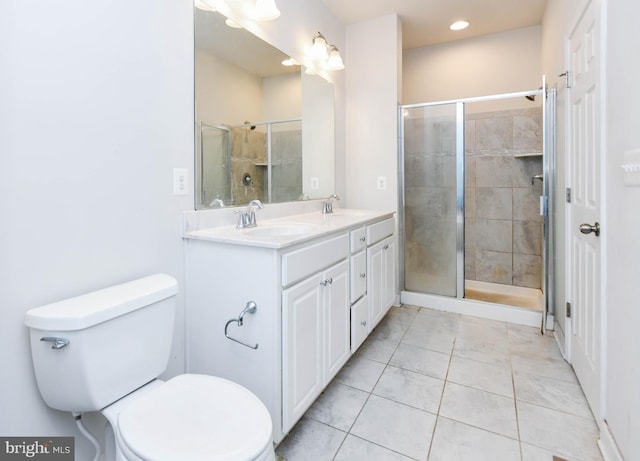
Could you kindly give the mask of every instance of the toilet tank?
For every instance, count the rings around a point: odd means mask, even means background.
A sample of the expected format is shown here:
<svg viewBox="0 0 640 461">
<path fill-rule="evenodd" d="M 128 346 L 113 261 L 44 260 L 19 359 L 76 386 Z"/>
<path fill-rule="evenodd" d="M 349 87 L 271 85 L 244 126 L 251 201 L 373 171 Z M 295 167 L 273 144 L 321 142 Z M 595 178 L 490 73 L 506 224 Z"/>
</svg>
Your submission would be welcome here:
<svg viewBox="0 0 640 461">
<path fill-rule="evenodd" d="M 178 291 L 176 279 L 166 274 L 158 274 L 29 310 L 24 322 L 30 329 L 32 358 L 37 382 L 41 395 L 49 407 L 68 412 L 98 411 L 159 376 L 166 369 L 171 349 L 175 311 L 175 298 Z M 52 338 L 60 339 L 57 344 Z"/>
</svg>

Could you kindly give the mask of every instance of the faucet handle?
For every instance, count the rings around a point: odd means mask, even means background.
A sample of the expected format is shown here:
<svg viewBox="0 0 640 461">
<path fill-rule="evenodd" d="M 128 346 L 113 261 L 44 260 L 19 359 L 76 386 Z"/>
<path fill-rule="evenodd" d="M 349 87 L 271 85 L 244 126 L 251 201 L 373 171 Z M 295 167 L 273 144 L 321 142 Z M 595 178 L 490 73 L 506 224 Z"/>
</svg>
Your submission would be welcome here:
<svg viewBox="0 0 640 461">
<path fill-rule="evenodd" d="M 325 214 L 333 213 L 332 200 L 340 200 L 339 195 L 338 197 L 335 193 L 333 194 L 327 198 L 327 201 L 323 203 L 323 208 L 322 213 Z"/>
<path fill-rule="evenodd" d="M 246 214 L 239 210 L 235 210 L 234 213 L 238 215 L 238 218 L 236 228 L 238 229 L 242 229 L 246 227 L 247 222 Z"/>
</svg>

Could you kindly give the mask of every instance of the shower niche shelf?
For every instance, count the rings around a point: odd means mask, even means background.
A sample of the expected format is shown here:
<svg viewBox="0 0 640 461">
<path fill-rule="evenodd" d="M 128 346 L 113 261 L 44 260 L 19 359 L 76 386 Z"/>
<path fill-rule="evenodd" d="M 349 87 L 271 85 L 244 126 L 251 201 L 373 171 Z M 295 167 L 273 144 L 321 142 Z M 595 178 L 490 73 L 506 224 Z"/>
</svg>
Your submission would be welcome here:
<svg viewBox="0 0 640 461">
<path fill-rule="evenodd" d="M 516 158 L 536 157 L 542 157 L 543 153 L 541 152 L 532 152 L 530 153 L 522 153 L 514 154 L 513 157 Z"/>
</svg>

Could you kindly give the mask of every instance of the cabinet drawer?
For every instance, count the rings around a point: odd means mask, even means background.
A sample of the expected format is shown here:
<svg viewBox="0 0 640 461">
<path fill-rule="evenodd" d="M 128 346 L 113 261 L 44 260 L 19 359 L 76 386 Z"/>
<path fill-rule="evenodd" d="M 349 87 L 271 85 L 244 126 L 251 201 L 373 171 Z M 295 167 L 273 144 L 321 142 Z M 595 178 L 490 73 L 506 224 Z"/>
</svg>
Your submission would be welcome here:
<svg viewBox="0 0 640 461">
<path fill-rule="evenodd" d="M 395 218 L 390 218 L 383 221 L 369 225 L 366 229 L 367 235 L 367 245 L 371 245 L 379 241 L 388 236 L 392 235 L 395 231 Z"/>
<path fill-rule="evenodd" d="M 366 246 L 366 227 L 361 227 L 350 232 L 350 249 L 351 253 L 355 253 L 365 248 Z"/>
<path fill-rule="evenodd" d="M 366 293 L 367 281 L 367 275 L 366 252 L 363 251 L 351 257 L 350 274 L 351 289 L 350 290 L 350 302 L 353 303 L 356 301 Z"/>
<path fill-rule="evenodd" d="M 365 296 L 351 307 L 351 352 L 354 353 L 368 336 L 370 328 L 369 323 L 369 310 L 367 297 Z"/>
<path fill-rule="evenodd" d="M 282 285 L 285 286 L 302 279 L 339 261 L 347 257 L 349 253 L 349 235 L 345 234 L 319 242 L 291 252 L 283 254 L 282 259 Z"/>
</svg>

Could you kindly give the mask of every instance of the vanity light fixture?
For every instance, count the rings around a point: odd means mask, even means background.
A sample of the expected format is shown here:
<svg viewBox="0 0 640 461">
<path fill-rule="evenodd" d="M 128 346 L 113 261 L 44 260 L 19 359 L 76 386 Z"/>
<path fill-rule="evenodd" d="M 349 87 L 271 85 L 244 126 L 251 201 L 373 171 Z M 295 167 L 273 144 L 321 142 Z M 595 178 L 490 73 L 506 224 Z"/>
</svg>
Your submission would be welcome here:
<svg viewBox="0 0 640 461">
<path fill-rule="evenodd" d="M 469 26 L 469 22 L 465 20 L 459 20 L 461 21 L 457 21 L 452 24 L 451 24 L 449 28 L 454 31 L 462 30 L 468 27 Z"/>
<path fill-rule="evenodd" d="M 316 60 L 327 59 L 329 55 L 327 42 L 324 36 L 319 32 L 318 32 L 316 36 L 313 38 L 311 47 L 310 52 L 311 57 Z"/>
<path fill-rule="evenodd" d="M 341 57 L 339 51 L 335 45 L 329 45 L 329 56 L 327 62 L 327 68 L 330 70 L 343 70 L 345 67 Z"/>
<path fill-rule="evenodd" d="M 275 0 L 256 0 L 255 7 L 255 15 L 257 20 L 272 20 L 278 18 L 281 14 L 276 5 Z"/>
<path fill-rule="evenodd" d="M 311 47 L 308 52 L 308 57 L 307 62 L 305 62 L 308 72 L 306 73 L 314 72 L 312 73 L 321 74 L 327 71 L 343 70 L 345 67 L 337 47 L 328 43 L 325 37 L 318 31 L 317 35 L 313 38 Z"/>
<path fill-rule="evenodd" d="M 228 18 L 225 20 L 225 24 L 229 27 L 233 28 L 242 29 L 243 27 L 242 25 L 235 21 L 230 18 Z"/>
<path fill-rule="evenodd" d="M 195 7 L 201 10 L 206 11 L 212 11 L 210 12 L 216 11 L 214 0 L 194 0 L 194 3 Z"/>
</svg>

